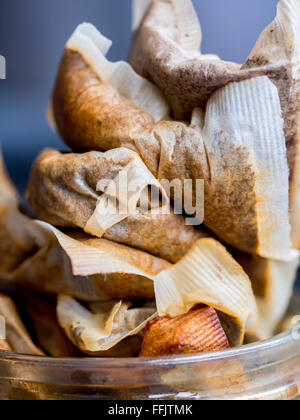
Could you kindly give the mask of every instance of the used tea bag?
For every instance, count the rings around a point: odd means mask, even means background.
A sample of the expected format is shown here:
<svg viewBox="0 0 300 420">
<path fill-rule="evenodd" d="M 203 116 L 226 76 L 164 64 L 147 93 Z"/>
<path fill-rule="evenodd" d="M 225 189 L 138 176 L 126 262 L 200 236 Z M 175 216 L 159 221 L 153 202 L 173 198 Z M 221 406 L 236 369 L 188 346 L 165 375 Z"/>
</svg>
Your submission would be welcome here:
<svg viewBox="0 0 300 420">
<path fill-rule="evenodd" d="M 131 303 L 114 302 L 91 306 L 92 312 L 70 297 L 63 295 L 58 296 L 57 313 L 58 319 L 60 324 L 70 339 L 82 352 L 95 356 L 105 356 L 104 352 L 108 352 L 122 341 L 132 336 L 138 336 L 140 332 L 144 329 L 148 321 L 155 316 L 156 309 L 146 308 L 138 308 L 130 309 Z M 140 336 L 135 342 L 137 347 L 132 346 L 132 342 L 127 345 L 123 343 L 124 348 L 123 353 L 126 348 L 128 352 L 127 357 L 135 356 L 139 353 L 141 342 Z"/>
<path fill-rule="evenodd" d="M 229 344 L 217 314 L 215 310 L 201 305 L 198 305 L 186 314 L 174 318 L 162 317 L 158 317 L 148 322 L 143 341 L 140 357 L 155 357 L 206 352 L 224 350 L 229 348 Z"/>
<path fill-rule="evenodd" d="M 263 76 L 242 82 L 230 84 L 216 91 L 208 101 L 203 136 L 210 165 L 210 181 L 207 186 L 205 200 L 205 224 L 224 240 L 238 249 L 268 258 L 289 260 L 291 246 L 290 237 L 288 185 L 288 168 L 286 154 L 286 149 L 280 105 L 277 89 L 267 77 Z"/>
<path fill-rule="evenodd" d="M 54 357 L 74 357 L 78 355 L 78 351 L 69 340 L 58 323 L 56 316 L 55 306 L 53 306 L 48 302 L 40 297 L 34 295 L 24 294 L 22 297 L 22 305 L 29 318 L 34 331 L 35 338 L 41 348 L 48 354 Z"/>
<path fill-rule="evenodd" d="M 69 295 L 84 301 L 94 301 L 114 299 L 153 300 L 154 296 L 153 282 L 150 278 L 171 265 L 167 262 L 141 251 L 103 239 L 94 238 L 82 232 L 71 231 L 66 234 L 43 222 L 32 222 L 32 230 L 34 231 L 37 250 L 35 254 L 29 258 L 13 272 L 1 277 L 3 281 L 28 290 L 32 290 L 49 295 L 64 294 Z"/>
<path fill-rule="evenodd" d="M 163 188 L 150 172 L 137 154 L 125 148 L 119 148 L 104 153 L 98 152 L 92 152 L 80 155 L 74 154 L 62 154 L 53 150 L 46 150 L 38 158 L 32 168 L 26 195 L 29 202 L 39 218 L 56 226 L 65 227 L 80 227 L 90 234 L 144 250 L 172 262 L 178 261 L 191 247 L 200 238 L 208 235 L 203 232 L 186 225 L 183 215 L 175 215 Z M 156 195 L 152 194 L 150 206 L 136 206 L 148 188 L 155 189 Z M 135 204 L 130 208 L 130 202 Z M 124 210 L 120 207 L 124 203 Z"/>
<path fill-rule="evenodd" d="M 5 318 L 6 328 L 6 338 L 7 344 L 4 345 L 15 352 L 24 354 L 35 355 L 43 355 L 43 352 L 35 346 L 24 325 L 19 315 L 17 308 L 12 299 L 4 295 L 0 295 L 0 315 Z"/>
<path fill-rule="evenodd" d="M 107 147 L 102 147 L 101 151 L 122 146 L 130 146 L 132 142 L 131 137 L 135 131 L 139 132 L 140 128 L 154 121 L 160 121 L 168 116 L 169 108 L 160 91 L 151 83 L 137 75 L 127 63 L 111 63 L 105 57 L 111 45 L 111 41 L 106 38 L 91 24 L 81 24 L 76 30 L 68 42 L 61 62 L 48 112 L 48 115 L 51 125 L 57 127 L 64 139 L 72 144 L 76 150 L 82 151 L 99 150 L 95 145 L 99 131 L 106 132 L 108 136 L 105 141 Z M 115 89 L 111 89 L 112 84 L 120 90 L 123 100 L 123 106 L 122 113 L 118 112 L 119 122 L 119 132 L 111 136 L 114 125 L 114 117 L 111 125 L 107 124 L 102 125 L 102 121 L 115 115 L 114 104 L 119 105 L 119 97 Z M 110 108 L 103 110 L 102 95 L 110 95 Z M 135 105 L 134 110 L 130 111 L 127 106 L 128 101 Z M 130 128 L 127 123 L 133 117 L 133 123 Z M 100 107 L 104 113 L 96 114 Z M 122 145 L 119 138 L 120 133 L 122 137 Z M 96 125 L 90 124 L 93 119 Z M 98 82 L 101 76 L 101 83 Z"/>
<path fill-rule="evenodd" d="M 194 108 L 199 107 L 205 108 L 208 99 L 214 91 L 232 81 L 241 80 L 247 76 L 240 73 L 241 65 L 220 60 L 217 56 L 200 54 L 202 35 L 199 21 L 191 0 L 135 0 L 133 8 L 133 29 L 137 31 L 134 35 L 130 58 L 130 62 L 137 73 L 144 77 L 153 81 L 162 91 L 170 104 L 174 118 L 182 120 L 188 120 Z"/>
<path fill-rule="evenodd" d="M 290 199 L 292 234 L 293 247 L 300 250 L 300 137 L 299 133 L 300 127 L 300 110 L 299 106 L 300 96 L 300 4 L 299 0 L 279 0 L 276 19 L 264 30 L 257 43 L 243 67 L 243 71 L 254 72 L 260 72 L 267 75 L 278 88 L 283 116 L 285 121 L 285 131 L 288 161 L 290 172 Z"/>
<path fill-rule="evenodd" d="M 294 285 L 296 280 L 299 263 L 299 254 L 295 250 L 290 261 L 269 260 L 243 253 L 236 253 L 232 254 L 241 265 L 249 276 L 252 284 L 258 306 L 259 315 L 258 330 L 252 335 L 249 333 L 247 339 L 250 341 L 259 341 L 268 339 L 273 336 L 289 305 L 293 292 Z"/>
<path fill-rule="evenodd" d="M 8 177 L 4 164 L 0 147 L 0 275 L 13 269 L 24 260 L 32 248 L 32 244 L 26 232 L 26 217 L 22 215 L 18 209 L 19 205 L 19 198 L 16 190 Z"/>
<path fill-rule="evenodd" d="M 194 112 L 191 126 L 173 121 L 162 121 L 155 123 L 155 118 L 136 105 L 136 97 L 124 97 L 119 89 L 119 76 L 115 82 L 113 76 L 107 83 L 106 65 L 100 65 L 103 60 L 102 36 L 93 27 L 93 38 L 86 35 L 86 41 L 79 44 L 77 37 L 83 30 L 88 33 L 89 25 L 77 28 L 67 45 L 59 71 L 53 95 L 53 112 L 58 130 L 66 142 L 77 150 L 104 150 L 120 147 L 126 147 L 136 151 L 141 157 L 157 180 L 180 183 L 173 195 L 176 203 L 181 203 L 185 180 L 193 180 L 192 202 L 196 209 L 199 192 L 195 185 L 197 180 L 203 180 L 205 192 L 204 223 L 221 239 L 243 251 L 274 259 L 289 259 L 290 229 L 288 218 L 288 171 L 285 142 L 279 97 L 277 90 L 267 77 L 260 77 L 238 83 L 232 83 L 218 90 L 209 99 L 204 128 L 202 130 L 203 116 L 199 109 Z M 98 58 L 97 67 L 88 58 L 88 47 L 92 41 L 95 53 Z M 83 94 L 74 96 L 80 88 Z"/>
</svg>

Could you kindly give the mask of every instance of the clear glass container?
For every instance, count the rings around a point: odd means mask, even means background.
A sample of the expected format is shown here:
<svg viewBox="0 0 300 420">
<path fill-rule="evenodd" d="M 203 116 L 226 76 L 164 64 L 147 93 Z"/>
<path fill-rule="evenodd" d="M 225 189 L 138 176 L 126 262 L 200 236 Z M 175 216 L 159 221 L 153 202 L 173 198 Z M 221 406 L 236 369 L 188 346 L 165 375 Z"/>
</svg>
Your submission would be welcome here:
<svg viewBox="0 0 300 420">
<path fill-rule="evenodd" d="M 99 400 L 138 400 L 142 399 L 193 400 L 225 399 L 264 400 L 291 400 L 300 398 L 300 330 L 299 326 L 268 341 L 223 352 L 155 359 L 99 359 L 95 358 L 73 359 L 60 359 L 20 355 L 0 352 L 0 399 L 25 399 L 62 400 L 66 399 Z"/>
</svg>

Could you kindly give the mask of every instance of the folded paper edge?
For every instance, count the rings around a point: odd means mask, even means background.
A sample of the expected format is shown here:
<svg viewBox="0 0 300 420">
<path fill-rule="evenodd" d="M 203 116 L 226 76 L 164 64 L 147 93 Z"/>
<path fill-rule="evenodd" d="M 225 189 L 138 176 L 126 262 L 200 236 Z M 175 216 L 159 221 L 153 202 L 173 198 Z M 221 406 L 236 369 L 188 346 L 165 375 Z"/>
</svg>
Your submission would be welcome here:
<svg viewBox="0 0 300 420">
<path fill-rule="evenodd" d="M 171 268 L 162 272 L 154 277 L 154 283 L 156 295 L 158 312 L 160 316 L 169 316 L 173 317 L 187 312 L 198 303 L 202 303 L 210 306 L 236 320 L 237 325 L 240 330 L 238 340 L 234 344 L 242 344 L 246 330 L 255 328 L 257 321 L 257 308 L 250 281 L 247 275 L 240 266 L 227 251 L 225 247 L 211 237 L 199 240 L 185 257 Z M 214 278 L 218 281 L 219 287 L 213 286 L 211 283 Z M 229 264 L 230 270 L 226 269 L 225 261 Z M 199 272 L 199 264 L 201 260 L 202 267 Z M 199 282 L 202 284 L 202 291 L 200 291 Z M 239 277 L 239 285 L 237 280 Z"/>
<path fill-rule="evenodd" d="M 258 199 L 256 205 L 257 223 L 259 242 L 257 253 L 262 257 L 281 260 L 288 260 L 290 256 L 291 245 L 290 236 L 291 229 L 289 221 L 289 186 L 288 179 L 289 173 L 283 121 L 278 90 L 266 75 L 243 81 L 231 83 L 215 92 L 209 101 L 204 132 L 204 138 L 207 143 L 209 138 L 205 133 L 209 121 L 214 121 L 216 117 L 232 115 L 241 118 L 248 119 L 247 123 L 256 131 L 257 135 L 253 140 L 252 148 L 248 148 L 251 153 L 252 165 L 257 169 L 256 192 Z M 273 198 L 264 198 L 266 191 L 270 191 Z M 263 120 L 257 125 L 257 114 Z M 278 199 L 278 189 L 279 185 L 281 190 L 280 196 Z M 279 210 L 278 203 L 279 198 L 282 205 Z M 266 181 L 272 185 L 265 186 Z M 225 97 L 228 104 L 223 103 Z M 262 167 L 262 159 L 266 160 Z M 252 104 L 252 113 L 249 109 Z M 258 141 L 260 141 L 260 147 L 258 147 Z M 270 175 L 272 165 L 272 177 Z M 246 143 L 239 146 L 246 146 Z M 280 226 L 280 233 L 277 232 Z M 276 107 L 276 112 L 272 109 Z M 262 150 L 262 154 L 257 153 Z M 267 219 L 268 224 L 264 223 Z M 265 162 L 269 163 L 267 167 Z"/>
<path fill-rule="evenodd" d="M 141 198 L 143 192 L 146 187 L 155 187 L 160 191 L 163 203 L 161 207 L 156 199 L 155 207 L 146 211 L 163 211 L 169 204 L 169 199 L 165 190 L 159 182 L 148 169 L 140 157 L 137 154 L 126 167 L 109 183 L 104 192 L 99 198 L 94 212 L 84 228 L 85 232 L 97 236 L 101 238 L 107 230 L 131 216 L 137 214 L 137 209 L 138 203 Z M 122 177 L 126 175 L 127 192 L 124 188 L 121 188 L 122 184 Z M 126 193 L 125 201 L 124 203 L 121 196 Z M 132 181 L 134 189 L 130 187 Z M 102 189 L 97 186 L 97 191 Z M 119 204 L 122 208 L 117 208 Z"/>
<path fill-rule="evenodd" d="M 94 314 L 90 311 L 82 307 L 82 305 L 76 300 L 68 296 L 60 295 L 58 299 L 57 308 L 57 314 L 59 322 L 61 326 L 65 331 L 70 340 L 82 351 L 85 352 L 96 353 L 109 350 L 116 346 L 118 344 L 125 339 L 131 336 L 139 334 L 146 326 L 149 321 L 153 319 L 157 316 L 156 312 L 138 325 L 130 331 L 125 334 L 120 334 L 119 337 L 113 340 L 108 344 L 102 343 L 101 345 L 101 340 L 105 341 L 113 334 L 114 330 L 114 320 L 118 313 L 121 309 L 122 305 L 122 301 L 116 304 L 108 314 L 107 312 L 108 317 L 104 324 L 104 330 L 107 326 L 108 328 L 103 335 L 103 338 L 98 337 L 97 342 L 93 343 L 96 345 L 87 348 L 82 338 L 79 343 L 69 331 L 72 324 L 67 323 L 62 319 L 64 318 L 63 311 L 63 305 L 66 305 L 66 301 L 69 301 L 69 313 L 71 310 L 71 305 L 76 306 L 79 308 L 83 308 L 92 317 L 97 317 L 97 314 Z M 74 315 L 76 312 L 74 309 Z M 75 315 L 74 317 L 74 323 L 75 321 Z"/>
</svg>

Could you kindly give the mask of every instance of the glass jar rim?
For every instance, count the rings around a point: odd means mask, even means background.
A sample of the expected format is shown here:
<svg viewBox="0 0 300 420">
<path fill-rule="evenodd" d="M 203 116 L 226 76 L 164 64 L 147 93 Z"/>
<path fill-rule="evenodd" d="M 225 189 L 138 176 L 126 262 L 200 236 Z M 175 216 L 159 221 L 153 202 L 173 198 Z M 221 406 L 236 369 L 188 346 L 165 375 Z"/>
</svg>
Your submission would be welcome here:
<svg viewBox="0 0 300 420">
<path fill-rule="evenodd" d="M 272 352 L 272 354 L 278 356 L 277 360 L 285 361 L 280 355 L 284 356 L 284 349 L 289 349 L 288 359 L 292 357 L 300 354 L 300 333 L 298 329 L 300 325 L 297 326 L 288 331 L 267 340 L 230 349 L 216 352 L 211 352 L 187 355 L 167 356 L 156 358 L 140 358 L 136 357 L 126 358 L 81 357 L 65 358 L 59 358 L 44 356 L 30 355 L 0 350 L 0 362 L 4 360 L 18 362 L 41 365 L 47 365 L 47 367 L 76 367 L 81 369 L 97 367 L 104 368 L 115 367 L 113 368 L 132 367 L 136 367 L 155 364 L 155 366 L 171 365 L 184 365 L 192 363 L 196 364 L 222 360 L 223 362 L 237 357 L 240 358 L 250 357 L 257 353 Z"/>
<path fill-rule="evenodd" d="M 298 395 L 300 388 L 300 372 L 299 368 L 300 352 L 300 334 L 298 334 L 298 327 L 266 341 L 219 352 L 158 358 L 154 359 L 142 358 L 56 358 L 0 352 L 0 381 L 13 386 L 19 384 L 25 388 L 38 387 L 45 390 L 52 387 L 59 393 L 61 389 L 68 393 L 75 388 L 89 392 L 105 392 L 109 390 L 152 389 L 160 389 L 170 382 L 180 384 L 180 388 L 186 391 L 190 389 L 190 383 L 201 383 L 201 377 L 209 378 L 209 385 L 221 383 L 236 384 L 230 392 L 234 393 L 238 386 L 250 388 L 247 378 L 264 378 L 264 383 L 270 383 L 275 390 L 274 395 L 280 394 L 280 389 L 288 384 L 288 389 L 296 390 Z M 281 378 L 274 379 L 274 370 L 282 372 Z M 196 393 L 205 395 L 206 389 L 199 390 Z M 251 395 L 255 395 L 255 389 L 251 389 Z M 290 375 L 295 376 L 291 382 Z M 201 386 L 205 388 L 204 381 Z"/>
</svg>

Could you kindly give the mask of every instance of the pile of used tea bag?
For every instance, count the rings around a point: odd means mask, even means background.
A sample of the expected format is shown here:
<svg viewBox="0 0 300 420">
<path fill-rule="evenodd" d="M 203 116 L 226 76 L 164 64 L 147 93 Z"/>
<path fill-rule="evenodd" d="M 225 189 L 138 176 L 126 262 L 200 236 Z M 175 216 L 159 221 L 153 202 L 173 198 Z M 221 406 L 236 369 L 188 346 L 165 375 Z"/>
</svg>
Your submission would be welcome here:
<svg viewBox="0 0 300 420">
<path fill-rule="evenodd" d="M 60 357 L 87 355 L 101 357 L 153 357 L 224 350 L 229 347 L 270 338 L 276 331 L 285 314 L 291 298 L 299 264 L 300 226 L 300 0 L 279 0 L 277 18 L 264 31 L 244 65 L 226 62 L 213 55 L 200 54 L 202 31 L 191 0 L 134 0 L 134 32 L 129 62 L 112 63 L 105 58 L 111 44 L 93 25 L 84 23 L 77 28 L 66 45 L 59 68 L 48 111 L 49 122 L 73 152 L 63 153 L 51 149 L 42 151 L 32 166 L 24 205 L 7 175 L 2 159 L 0 165 L 0 298 L 0 315 L 6 319 L 6 340 L 0 341 L 0 349 L 22 353 Z M 189 210 L 178 211 L 178 203 L 185 201 L 187 188 L 190 201 Z M 124 174 L 129 182 L 124 186 Z"/>
</svg>

